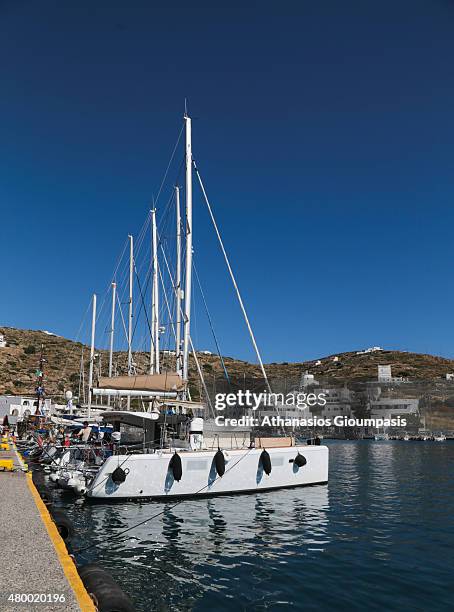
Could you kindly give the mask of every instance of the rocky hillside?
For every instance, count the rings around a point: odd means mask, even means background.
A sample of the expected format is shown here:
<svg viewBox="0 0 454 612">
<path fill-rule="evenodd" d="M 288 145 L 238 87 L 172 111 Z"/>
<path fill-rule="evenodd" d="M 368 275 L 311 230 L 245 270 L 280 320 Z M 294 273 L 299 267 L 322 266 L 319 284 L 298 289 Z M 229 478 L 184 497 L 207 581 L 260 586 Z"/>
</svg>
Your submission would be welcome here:
<svg viewBox="0 0 454 612">
<path fill-rule="evenodd" d="M 82 382 L 80 375 L 82 362 L 86 382 L 88 375 L 89 348 L 73 341 L 41 331 L 0 328 L 0 334 L 4 334 L 8 346 L 0 349 L 0 394 L 32 394 L 35 387 L 35 372 L 38 365 L 41 349 L 46 360 L 45 369 L 45 383 L 47 394 L 56 397 L 62 397 L 65 390 L 70 389 L 77 395 Z M 302 373 L 307 370 L 318 378 L 335 382 L 356 382 L 376 379 L 378 364 L 391 364 L 393 376 L 421 380 L 444 379 L 446 374 L 454 372 L 454 360 L 428 355 L 394 351 L 382 351 L 363 354 L 351 352 L 325 357 L 320 360 L 296 363 L 271 363 L 265 367 L 271 380 L 279 384 L 280 390 L 290 389 L 297 385 Z M 244 361 L 226 357 L 225 362 L 228 373 L 234 385 L 259 388 L 263 387 L 258 366 Z M 198 354 L 209 390 L 222 390 L 225 381 L 220 360 L 216 355 Z M 108 356 L 106 351 L 97 349 L 96 371 L 101 366 L 102 373 L 106 374 Z M 117 373 L 124 373 L 126 368 L 126 353 L 116 353 L 114 359 Z M 137 372 L 146 371 L 147 354 L 134 354 Z M 190 381 L 194 392 L 200 388 L 194 361 L 190 362 Z M 163 366 L 173 367 L 174 355 L 162 354 Z"/>
</svg>

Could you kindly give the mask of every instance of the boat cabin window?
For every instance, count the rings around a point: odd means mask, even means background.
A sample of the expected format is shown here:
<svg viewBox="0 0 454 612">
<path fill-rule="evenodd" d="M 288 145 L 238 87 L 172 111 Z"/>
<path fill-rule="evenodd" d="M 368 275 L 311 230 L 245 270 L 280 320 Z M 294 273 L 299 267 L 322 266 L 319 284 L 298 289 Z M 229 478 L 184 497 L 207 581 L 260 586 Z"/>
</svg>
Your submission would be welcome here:
<svg viewBox="0 0 454 612">
<path fill-rule="evenodd" d="M 119 430 L 116 426 L 114 430 L 121 432 L 121 444 L 128 444 L 142 442 L 144 436 L 144 432 L 143 428 L 127 424 L 121 423 Z"/>
</svg>

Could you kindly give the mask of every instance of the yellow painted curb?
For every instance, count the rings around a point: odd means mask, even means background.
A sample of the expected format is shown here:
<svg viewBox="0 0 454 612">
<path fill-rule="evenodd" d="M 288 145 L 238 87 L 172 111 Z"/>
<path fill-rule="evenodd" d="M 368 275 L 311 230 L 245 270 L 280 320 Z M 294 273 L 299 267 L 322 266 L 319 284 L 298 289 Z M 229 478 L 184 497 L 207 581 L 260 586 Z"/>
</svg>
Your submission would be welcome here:
<svg viewBox="0 0 454 612">
<path fill-rule="evenodd" d="M 28 466 L 24 461 L 14 442 L 14 440 L 12 443 L 13 449 L 15 453 L 19 463 L 20 463 L 22 471 L 27 472 L 28 472 Z"/>
<path fill-rule="evenodd" d="M 57 528 L 50 515 L 33 482 L 31 473 L 26 473 L 27 482 L 43 522 L 56 551 L 61 565 L 65 575 L 75 595 L 82 612 L 96 612 L 96 608 L 92 600 L 88 594 L 73 561 L 69 555 L 65 544 L 59 533 Z"/>
</svg>

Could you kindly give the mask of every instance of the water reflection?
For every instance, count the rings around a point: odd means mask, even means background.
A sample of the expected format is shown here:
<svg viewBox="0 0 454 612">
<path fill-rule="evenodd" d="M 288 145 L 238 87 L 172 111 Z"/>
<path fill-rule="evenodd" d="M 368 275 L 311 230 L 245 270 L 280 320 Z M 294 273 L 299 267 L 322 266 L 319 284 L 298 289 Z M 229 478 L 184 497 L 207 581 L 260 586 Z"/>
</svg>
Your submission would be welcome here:
<svg viewBox="0 0 454 612">
<path fill-rule="evenodd" d="M 288 558 L 323 553 L 328 542 L 329 501 L 328 486 L 320 486 L 248 495 L 188 500 L 178 505 L 158 503 L 127 503 L 107 505 L 86 503 L 81 507 L 70 505 L 62 496 L 60 500 L 76 524 L 79 533 L 83 530 L 83 540 L 74 542 L 75 549 L 89 542 L 97 543 L 97 547 L 81 553 L 81 561 L 86 562 L 97 559 L 110 569 L 133 598 L 139 610 L 150 610 L 147 598 L 137 600 L 137 593 L 149 594 L 156 609 L 192 610 L 201 598 L 228 601 L 232 592 L 242 597 L 247 604 L 260 606 L 262 602 L 279 600 L 279 588 L 269 583 L 274 573 L 290 562 Z M 157 517 L 144 523 L 117 541 L 114 536 L 131 526 L 159 513 Z M 249 580 L 243 579 L 246 572 Z"/>
</svg>

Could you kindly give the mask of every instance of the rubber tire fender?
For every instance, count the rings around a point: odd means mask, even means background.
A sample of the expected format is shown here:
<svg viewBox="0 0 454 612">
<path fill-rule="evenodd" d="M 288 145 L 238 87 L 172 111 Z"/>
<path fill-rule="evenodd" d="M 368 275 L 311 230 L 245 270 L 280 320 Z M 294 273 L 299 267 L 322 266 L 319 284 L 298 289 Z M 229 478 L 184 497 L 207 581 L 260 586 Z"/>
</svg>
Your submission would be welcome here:
<svg viewBox="0 0 454 612">
<path fill-rule="evenodd" d="M 74 537 L 75 533 L 75 529 L 73 524 L 69 518 L 62 512 L 58 511 L 52 511 L 51 517 L 57 527 L 60 535 L 65 542 L 69 541 Z"/>
<path fill-rule="evenodd" d="M 97 607 L 100 612 L 134 612 L 135 608 L 128 596 L 124 593 L 110 573 L 100 566 L 94 563 L 90 563 L 77 569 L 88 593 L 93 594 L 97 603 Z"/>
</svg>

